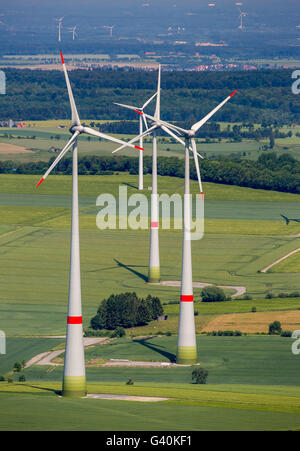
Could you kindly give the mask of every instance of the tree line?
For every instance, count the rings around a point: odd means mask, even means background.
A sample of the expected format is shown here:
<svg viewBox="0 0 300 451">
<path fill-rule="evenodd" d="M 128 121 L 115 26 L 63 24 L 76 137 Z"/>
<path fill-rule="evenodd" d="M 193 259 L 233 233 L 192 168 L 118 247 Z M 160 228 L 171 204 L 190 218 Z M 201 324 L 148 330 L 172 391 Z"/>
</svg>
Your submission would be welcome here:
<svg viewBox="0 0 300 451">
<path fill-rule="evenodd" d="M 208 72 L 175 71 L 163 72 L 162 81 L 162 109 L 164 120 L 171 121 L 185 122 L 190 125 L 206 114 L 236 88 L 238 93 L 218 114 L 216 120 L 224 122 L 274 123 L 287 124 L 300 121 L 300 102 L 291 91 L 291 70 L 260 70 L 258 71 Z M 113 102 L 129 104 L 140 106 L 156 91 L 157 71 L 98 69 L 91 70 L 73 70 L 70 76 L 79 112 L 81 118 L 100 120 L 129 120 L 136 119 L 136 113 L 117 106 Z M 19 69 L 6 69 L 7 94 L 1 98 L 0 111 L 0 120 L 14 119 L 27 121 L 70 118 L 70 108 L 63 74 L 59 71 L 50 71 Z M 152 112 L 154 106 L 150 105 L 148 112 Z"/>
<path fill-rule="evenodd" d="M 209 182 L 285 192 L 300 193 L 300 162 L 296 160 L 289 154 L 283 154 L 279 156 L 274 152 L 266 151 L 260 155 L 257 161 L 236 159 L 218 158 L 211 160 L 205 159 L 200 162 L 202 181 Z M 80 175 L 93 175 L 110 174 L 116 172 L 127 172 L 131 174 L 138 174 L 138 157 L 116 156 L 84 156 L 79 158 L 78 171 Z M 31 162 L 24 163 L 9 161 L 0 161 L 0 173 L 31 174 L 43 174 L 56 157 L 54 155 L 49 161 Z M 158 175 L 184 178 L 184 160 L 176 157 L 159 157 L 157 168 Z M 65 157 L 53 170 L 53 174 L 63 174 L 67 175 L 72 173 L 72 158 Z M 152 174 L 152 161 L 150 156 L 144 156 L 144 174 Z M 191 167 L 191 180 L 197 180 L 196 170 L 192 162 Z"/>
</svg>

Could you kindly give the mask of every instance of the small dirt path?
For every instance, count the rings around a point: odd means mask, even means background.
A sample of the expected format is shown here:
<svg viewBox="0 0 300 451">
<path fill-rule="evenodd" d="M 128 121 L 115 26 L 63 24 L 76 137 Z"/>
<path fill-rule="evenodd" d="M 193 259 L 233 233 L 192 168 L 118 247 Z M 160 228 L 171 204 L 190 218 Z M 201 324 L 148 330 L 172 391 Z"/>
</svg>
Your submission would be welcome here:
<svg viewBox="0 0 300 451">
<path fill-rule="evenodd" d="M 40 365 L 56 366 L 60 364 L 58 364 L 51 361 L 57 357 L 61 354 L 65 352 L 65 349 L 60 349 L 62 350 L 59 350 L 42 353 L 36 356 L 31 359 L 26 363 L 25 368 L 27 368 L 33 365 L 33 364 Z M 84 338 L 84 347 L 92 346 L 92 345 L 101 343 L 101 342 L 105 341 L 109 338 L 107 337 L 88 337 Z M 65 337 L 60 337 L 63 338 Z"/>
<path fill-rule="evenodd" d="M 220 288 L 225 289 L 230 289 L 235 291 L 235 293 L 231 296 L 234 297 L 240 296 L 246 293 L 246 287 L 242 286 L 219 286 Z M 163 281 L 159 283 L 163 286 L 180 287 L 181 285 L 181 281 Z M 196 288 L 202 288 L 214 285 L 209 283 L 193 282 L 193 287 Z"/>
<path fill-rule="evenodd" d="M 259 272 L 264 273 L 265 273 L 271 268 L 287 258 L 296 253 L 300 251 L 300 248 L 298 248 L 290 252 L 284 256 L 278 259 L 271 264 L 264 268 Z"/>
</svg>

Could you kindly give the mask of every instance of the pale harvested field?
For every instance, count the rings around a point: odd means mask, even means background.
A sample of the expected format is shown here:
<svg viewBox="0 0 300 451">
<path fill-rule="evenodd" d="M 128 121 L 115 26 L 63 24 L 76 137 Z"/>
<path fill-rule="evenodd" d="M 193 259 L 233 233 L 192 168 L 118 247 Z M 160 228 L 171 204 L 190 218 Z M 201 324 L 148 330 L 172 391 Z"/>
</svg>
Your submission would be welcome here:
<svg viewBox="0 0 300 451">
<path fill-rule="evenodd" d="M 280 321 L 283 330 L 300 330 L 300 310 L 292 310 L 290 311 L 268 312 L 262 312 L 239 314 L 231 314 L 221 315 L 209 322 L 203 329 L 204 332 L 209 332 L 221 330 L 238 330 L 249 333 L 263 332 L 267 333 L 269 324 L 274 321 Z"/>
<path fill-rule="evenodd" d="M 0 143 L 0 153 L 1 155 L 12 154 L 17 154 L 32 153 L 34 152 L 23 147 L 5 143 Z"/>
</svg>

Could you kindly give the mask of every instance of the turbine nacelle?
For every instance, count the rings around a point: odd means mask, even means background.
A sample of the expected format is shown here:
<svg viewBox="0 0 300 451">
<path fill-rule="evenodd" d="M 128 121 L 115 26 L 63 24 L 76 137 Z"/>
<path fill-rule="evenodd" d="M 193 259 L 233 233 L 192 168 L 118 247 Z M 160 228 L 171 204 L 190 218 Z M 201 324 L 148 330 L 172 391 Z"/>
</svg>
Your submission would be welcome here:
<svg viewBox="0 0 300 451">
<path fill-rule="evenodd" d="M 189 138 L 194 138 L 196 133 L 194 130 L 188 130 L 186 134 L 186 137 Z"/>
<path fill-rule="evenodd" d="M 70 133 L 74 134 L 76 132 L 80 133 L 78 134 L 84 133 L 84 127 L 81 125 L 74 125 L 69 129 Z"/>
</svg>

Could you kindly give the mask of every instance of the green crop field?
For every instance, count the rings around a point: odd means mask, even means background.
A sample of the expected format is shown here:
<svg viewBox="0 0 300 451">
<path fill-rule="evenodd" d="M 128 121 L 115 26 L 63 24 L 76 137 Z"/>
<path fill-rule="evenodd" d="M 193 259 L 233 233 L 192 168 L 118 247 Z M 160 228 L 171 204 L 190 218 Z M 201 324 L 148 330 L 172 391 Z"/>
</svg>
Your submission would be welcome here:
<svg viewBox="0 0 300 451">
<path fill-rule="evenodd" d="M 35 186 L 40 177 L 27 175 L 0 175 L 0 257 L 2 270 L 0 276 L 0 326 L 11 336 L 50 334 L 64 333 L 65 326 L 64 315 L 68 291 L 69 242 L 71 176 L 52 176 L 36 190 Z M 299 202 L 298 195 L 205 183 L 204 188 L 206 197 L 205 216 L 205 237 L 193 243 L 193 281 L 227 286 L 244 286 L 254 298 L 252 302 L 234 301 L 223 306 L 199 306 L 199 313 L 214 314 L 250 311 L 252 304 L 267 310 L 276 310 L 298 308 L 297 299 L 278 300 L 276 306 L 258 301 L 268 292 L 296 291 L 300 289 L 298 273 L 273 273 L 263 274 L 258 271 L 297 247 L 299 228 L 296 223 L 286 226 L 284 221 L 280 219 L 280 213 L 296 214 Z M 96 225 L 96 216 L 100 209 L 96 204 L 96 197 L 102 193 L 118 194 L 119 185 L 127 186 L 129 196 L 136 193 L 137 176 L 123 174 L 117 175 L 79 177 L 83 306 L 87 326 L 101 300 L 113 292 L 135 291 L 140 295 L 156 294 L 165 302 L 179 300 L 179 288 L 145 284 L 147 275 L 149 230 L 99 230 Z M 179 280 L 181 267 L 181 230 L 161 230 L 161 271 L 163 280 Z M 183 180 L 169 177 L 159 177 L 159 190 L 170 195 L 174 192 L 183 193 Z M 176 329 L 176 321 L 170 316 L 168 325 L 164 325 L 164 330 Z M 151 176 L 145 176 L 145 187 L 151 185 Z M 198 189 L 197 183 L 192 181 L 192 190 L 195 194 Z M 208 321 L 199 317 L 199 328 Z M 131 251 L 132 247 L 137 249 L 133 258 Z M 200 290 L 195 289 L 196 299 L 200 294 Z M 143 193 L 150 197 L 150 192 L 146 189 Z"/>
<path fill-rule="evenodd" d="M 266 293 L 300 291 L 300 281 L 298 271 L 260 273 L 261 269 L 298 247 L 299 225 L 293 222 L 287 227 L 280 214 L 298 216 L 299 195 L 205 183 L 205 234 L 202 240 L 193 242 L 193 280 L 225 286 L 244 286 L 252 300 L 234 300 L 222 303 L 200 303 L 200 288 L 194 289 L 199 362 L 209 370 L 208 385 L 199 387 L 191 383 L 191 367 L 152 368 L 123 368 L 95 366 L 95 362 L 114 358 L 168 361 L 175 359 L 179 304 L 167 303 L 179 300 L 180 287 L 147 284 L 149 230 L 99 230 L 96 225 L 96 216 L 100 209 L 95 203 L 99 194 L 106 193 L 118 196 L 120 184 L 127 188 L 128 197 L 136 193 L 137 175 L 79 176 L 82 291 L 84 329 L 88 327 L 102 299 L 113 293 L 134 291 L 140 296 L 157 295 L 163 303 L 169 320 L 129 330 L 125 339 L 112 340 L 109 344 L 86 349 L 88 393 L 131 394 L 138 396 L 163 396 L 171 399 L 160 404 L 90 399 L 68 400 L 57 397 L 55 390 L 61 390 L 62 366 L 33 366 L 25 370 L 26 383 L 19 383 L 17 374 L 13 374 L 14 383 L 0 382 L 0 429 L 105 430 L 128 430 L 178 430 L 186 428 L 193 430 L 263 430 L 300 429 L 299 357 L 291 353 L 292 340 L 288 338 L 259 336 L 213 337 L 199 334 L 209 321 L 223 314 L 251 312 L 253 305 L 260 312 L 295 310 L 300 308 L 300 298 L 264 299 Z M 38 189 L 34 188 L 41 176 L 0 174 L 0 329 L 6 332 L 8 354 L 0 357 L 0 373 L 8 374 L 16 361 L 28 360 L 38 354 L 62 345 L 63 339 L 45 337 L 65 334 L 67 308 L 70 236 L 71 176 L 51 176 Z M 180 280 L 182 231 L 161 229 L 160 236 L 161 270 L 162 280 Z M 183 194 L 184 179 L 158 177 L 159 191 L 170 195 L 175 192 Z M 137 336 L 157 334 L 170 331 L 172 335 L 142 340 Z M 151 175 L 146 175 L 144 195 L 150 198 Z M 199 189 L 196 182 L 191 182 L 192 191 L 195 195 Z M 132 387 L 125 385 L 129 377 L 135 381 Z M 147 414 L 147 425 L 143 419 Z"/>
<path fill-rule="evenodd" d="M 111 400 L 65 399 L 58 398 L 56 393 L 61 390 L 62 367 L 34 366 L 25 370 L 26 382 L 0 383 L 1 410 L 0 415 L 0 430 L 13 429 L 48 430 L 110 430 L 276 430 L 299 429 L 300 411 L 300 391 L 298 380 L 300 360 L 291 353 L 291 339 L 276 337 L 210 337 L 200 336 L 198 340 L 199 362 L 209 371 L 208 384 L 199 386 L 192 384 L 191 367 L 155 368 L 129 368 L 87 367 L 88 393 L 163 397 L 169 400 L 157 404 Z M 86 359 L 109 358 L 130 358 L 169 361 L 176 348 L 176 337 L 158 337 L 148 340 L 135 340 L 117 339 L 106 345 L 93 347 L 86 351 Z M 135 381 L 133 386 L 125 385 L 129 377 Z"/>
<path fill-rule="evenodd" d="M 65 142 L 69 139 L 70 135 L 68 130 L 70 126 L 70 121 L 66 120 L 51 120 L 47 121 L 29 121 L 26 128 L 0 128 L 0 143 L 17 145 L 32 151 L 31 153 L 21 153 L 12 155 L 14 160 L 23 162 L 32 161 L 47 160 L 54 154 L 50 152 L 51 147 L 62 148 Z M 207 157 L 225 156 L 229 157 L 233 155 L 252 160 L 256 160 L 261 155 L 263 146 L 269 144 L 269 140 L 265 139 L 258 142 L 254 140 L 244 139 L 240 142 L 233 142 L 227 139 L 222 139 L 220 143 L 216 140 L 211 140 L 211 143 L 201 138 L 197 139 L 199 152 Z M 284 126 L 281 130 L 285 133 L 292 132 L 292 137 L 288 138 L 280 138 L 275 140 L 275 146 L 273 150 L 279 155 L 286 153 L 291 154 L 294 158 L 299 159 L 300 142 L 295 133 L 299 133 L 299 126 L 291 127 Z M 81 135 L 80 140 L 80 155 L 111 155 L 111 152 L 118 146 L 106 141 Z M 164 137 L 164 142 L 159 138 L 158 152 L 159 156 L 176 156 L 183 159 L 184 153 L 184 149 L 180 144 L 172 143 L 169 138 Z M 146 141 L 144 144 L 145 154 L 151 154 L 152 144 Z M 8 160 L 12 158 L 10 153 L 0 152 L 0 160 Z M 120 139 L 130 139 L 135 136 L 128 134 L 114 135 Z M 123 155 L 132 155 L 134 150 L 127 148 L 119 152 Z M 92 122 L 101 123 L 111 121 L 93 120 L 88 119 L 83 121 L 87 126 Z M 219 123 L 222 130 L 227 127 L 228 123 Z M 137 124 L 137 135 L 138 133 L 138 122 Z"/>
</svg>

